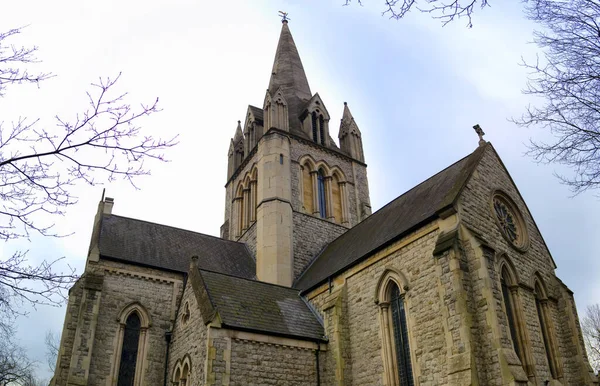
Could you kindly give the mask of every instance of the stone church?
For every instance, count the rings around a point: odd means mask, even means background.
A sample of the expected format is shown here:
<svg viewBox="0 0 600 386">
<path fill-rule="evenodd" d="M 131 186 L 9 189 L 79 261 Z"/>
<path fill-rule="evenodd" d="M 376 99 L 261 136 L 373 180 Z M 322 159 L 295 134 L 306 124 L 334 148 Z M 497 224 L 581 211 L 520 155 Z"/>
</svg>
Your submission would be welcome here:
<svg viewBox="0 0 600 386">
<path fill-rule="evenodd" d="M 249 105 L 243 122 L 238 125 L 228 151 L 224 218 L 220 238 L 113 214 L 113 198 L 102 198 L 95 218 L 85 271 L 70 291 L 53 385 L 128 386 L 253 385 L 326 386 L 341 385 L 431 386 L 442 385 L 599 385 L 588 363 L 572 291 L 555 275 L 556 265 L 529 210 L 493 145 L 481 138 L 474 151 L 395 199 L 372 214 L 362 134 L 348 107 L 344 103 L 337 144 L 330 134 L 330 115 L 319 93 L 312 93 L 288 24 L 284 19 L 268 88 L 261 108 Z"/>
</svg>

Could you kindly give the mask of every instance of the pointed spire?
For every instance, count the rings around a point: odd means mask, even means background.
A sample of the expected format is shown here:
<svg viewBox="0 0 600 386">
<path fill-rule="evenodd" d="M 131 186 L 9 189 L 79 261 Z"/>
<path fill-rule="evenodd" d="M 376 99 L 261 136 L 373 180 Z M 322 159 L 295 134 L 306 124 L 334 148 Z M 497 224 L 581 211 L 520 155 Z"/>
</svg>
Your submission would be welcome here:
<svg viewBox="0 0 600 386">
<path fill-rule="evenodd" d="M 280 87 L 289 105 L 289 115 L 290 121 L 297 125 L 296 122 L 303 106 L 312 96 L 302 63 L 288 25 L 287 19 L 282 22 L 282 27 L 275 57 L 271 76 L 268 89 L 271 94 L 275 93 Z"/>
<path fill-rule="evenodd" d="M 241 127 L 241 122 L 242 121 L 238 120 L 238 123 L 233 140 L 234 143 L 238 143 L 239 141 L 243 139 L 243 135 Z"/>
<path fill-rule="evenodd" d="M 353 158 L 362 162 L 364 162 L 364 155 L 362 143 L 361 133 L 350 111 L 346 102 L 344 102 L 344 109 L 339 131 L 338 137 L 340 141 L 340 146 L 341 150 Z"/>
<path fill-rule="evenodd" d="M 344 102 L 344 108 L 339 131 L 338 136 L 340 139 L 344 136 L 348 134 L 353 130 L 354 130 L 356 134 L 360 137 L 361 133 L 348 107 L 347 102 Z"/>
</svg>

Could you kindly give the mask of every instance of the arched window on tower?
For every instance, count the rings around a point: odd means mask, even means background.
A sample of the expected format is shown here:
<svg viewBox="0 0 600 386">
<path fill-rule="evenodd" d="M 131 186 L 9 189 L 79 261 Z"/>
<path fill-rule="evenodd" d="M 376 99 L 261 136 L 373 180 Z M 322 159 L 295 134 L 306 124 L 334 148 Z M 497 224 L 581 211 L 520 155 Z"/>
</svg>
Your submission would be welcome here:
<svg viewBox="0 0 600 386">
<path fill-rule="evenodd" d="M 319 125 L 320 137 L 320 141 L 321 145 L 325 146 L 325 140 L 326 134 L 324 118 L 322 114 L 319 117 Z"/>
<path fill-rule="evenodd" d="M 317 116 L 316 112 L 313 111 L 311 115 L 312 121 L 312 127 L 313 141 L 316 143 L 320 142 L 319 141 L 318 137 L 317 120 Z"/>
<path fill-rule="evenodd" d="M 313 171 L 308 163 L 304 163 L 301 167 L 302 173 L 302 182 L 303 200 L 303 204 L 305 212 L 312 215 L 314 212 L 314 206 L 313 202 L 314 198 L 313 191 L 313 185 L 312 178 L 311 174 Z"/>
<path fill-rule="evenodd" d="M 331 187 L 332 193 L 332 207 L 334 219 L 336 223 L 341 224 L 344 222 L 343 206 L 342 201 L 343 201 L 342 192 L 342 188 L 340 183 L 340 179 L 335 172 L 332 177 Z"/>
<path fill-rule="evenodd" d="M 326 194 L 325 179 L 325 175 L 323 169 L 319 169 L 317 176 L 318 206 L 319 210 L 319 214 L 321 218 L 327 218 L 327 201 Z"/>
</svg>

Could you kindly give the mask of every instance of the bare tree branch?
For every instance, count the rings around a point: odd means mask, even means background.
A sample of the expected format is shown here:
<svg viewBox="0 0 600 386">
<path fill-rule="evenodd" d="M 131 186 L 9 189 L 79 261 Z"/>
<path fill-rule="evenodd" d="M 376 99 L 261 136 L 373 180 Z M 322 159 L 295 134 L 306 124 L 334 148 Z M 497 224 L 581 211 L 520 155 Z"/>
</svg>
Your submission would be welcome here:
<svg viewBox="0 0 600 386">
<path fill-rule="evenodd" d="M 53 126 L 42 125 L 42 120 L 21 117 L 9 123 L 0 121 L 0 241 L 28 239 L 33 232 L 43 236 L 64 237 L 54 230 L 54 217 L 65 214 L 68 208 L 77 203 L 77 198 L 72 193 L 72 188 L 78 184 L 95 185 L 120 179 L 127 180 L 134 188 L 137 177 L 150 174 L 147 161 L 166 161 L 163 152 L 176 144 L 176 136 L 166 140 L 150 136 L 144 133 L 139 123 L 146 117 L 159 111 L 158 98 L 147 104 L 129 104 L 127 93 L 116 92 L 119 75 L 113 78 L 100 78 L 86 94 L 87 108 L 69 117 L 55 116 Z M 4 320 L 10 321 L 10 316 L 18 315 L 21 303 L 58 305 L 63 302 L 65 292 L 77 278 L 74 270 L 70 267 L 58 269 L 61 259 L 45 261 L 38 265 L 29 265 L 26 252 L 19 251 L 10 256 L 0 257 L 0 329 Z M 21 32 L 21 27 L 0 34 L 0 95 L 5 95 L 6 86 L 27 83 L 38 83 L 53 75 L 46 73 L 31 73 L 26 66 L 39 62 L 35 56 L 38 47 L 18 47 L 9 43 L 10 39 Z"/>
<path fill-rule="evenodd" d="M 600 304 L 595 304 L 587 307 L 586 314 L 582 320 L 582 330 L 589 361 L 595 372 L 600 371 Z"/>
<path fill-rule="evenodd" d="M 574 177 L 559 175 L 560 180 L 571 188 L 575 194 L 600 187 L 600 5 L 600 0 L 575 0 L 569 1 L 547 0 L 536 0 L 526 3 L 527 16 L 541 25 L 544 29 L 535 33 L 535 43 L 544 50 L 543 57 L 534 63 L 523 61 L 522 65 L 530 71 L 529 81 L 523 93 L 540 97 L 545 102 L 540 106 L 529 106 L 523 116 L 512 120 L 523 127 L 536 126 L 546 128 L 555 136 L 551 142 L 531 141 L 528 153 L 538 162 L 563 164 L 574 170 Z"/>
<path fill-rule="evenodd" d="M 477 6 L 482 9 L 489 5 L 489 0 L 452 0 L 444 2 L 437 0 L 424 0 L 419 3 L 424 5 L 420 8 L 418 0 L 383 0 L 385 7 L 381 14 L 393 19 L 398 20 L 406 16 L 413 8 L 423 12 L 431 14 L 433 18 L 441 20 L 444 26 L 456 19 L 463 18 L 468 18 L 467 27 L 472 27 L 472 16 Z M 345 5 L 349 5 L 353 0 L 345 0 Z M 360 6 L 364 0 L 355 0 Z"/>
</svg>

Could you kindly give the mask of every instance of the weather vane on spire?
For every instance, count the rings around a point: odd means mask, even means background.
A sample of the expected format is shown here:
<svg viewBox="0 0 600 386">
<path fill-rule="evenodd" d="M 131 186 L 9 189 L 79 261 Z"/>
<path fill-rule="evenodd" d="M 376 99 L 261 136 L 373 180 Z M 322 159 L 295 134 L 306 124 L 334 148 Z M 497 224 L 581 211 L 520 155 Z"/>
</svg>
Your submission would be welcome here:
<svg viewBox="0 0 600 386">
<path fill-rule="evenodd" d="M 479 124 L 477 124 L 473 126 L 473 128 L 479 137 L 479 146 L 481 146 L 485 145 L 486 141 L 482 138 L 485 134 L 485 133 L 482 129 Z"/>
<path fill-rule="evenodd" d="M 282 19 L 282 22 L 286 22 L 292 19 L 287 18 L 288 14 L 287 12 L 279 11 L 279 15 Z"/>
</svg>

